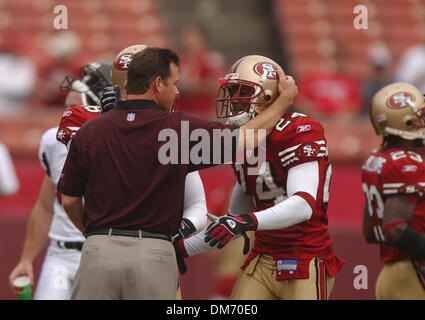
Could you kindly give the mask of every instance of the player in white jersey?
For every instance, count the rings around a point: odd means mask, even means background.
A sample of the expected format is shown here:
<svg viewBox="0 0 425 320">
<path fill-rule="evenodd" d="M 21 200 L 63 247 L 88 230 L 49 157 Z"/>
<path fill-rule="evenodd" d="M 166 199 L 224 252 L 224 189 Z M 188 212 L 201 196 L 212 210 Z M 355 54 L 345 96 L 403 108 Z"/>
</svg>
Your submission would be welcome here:
<svg viewBox="0 0 425 320">
<path fill-rule="evenodd" d="M 34 296 L 35 300 L 69 299 L 73 280 L 80 261 L 81 251 L 85 238 L 69 219 L 60 203 L 60 195 L 56 191 L 56 186 L 67 155 L 67 147 L 56 139 L 58 127 L 47 130 L 42 136 L 38 156 L 45 173 L 38 198 L 29 218 L 25 239 L 20 261 L 11 273 L 9 279 L 11 286 L 15 278 L 22 275 L 29 276 L 34 283 L 33 261 L 43 248 L 49 238 L 50 242 L 42 268 Z M 80 106 L 84 104 L 91 104 L 98 103 L 102 91 L 105 86 L 110 85 L 110 62 L 91 63 L 83 67 L 81 79 L 66 77 L 64 82 L 67 89 L 71 90 L 65 102 L 66 107 Z"/>
</svg>

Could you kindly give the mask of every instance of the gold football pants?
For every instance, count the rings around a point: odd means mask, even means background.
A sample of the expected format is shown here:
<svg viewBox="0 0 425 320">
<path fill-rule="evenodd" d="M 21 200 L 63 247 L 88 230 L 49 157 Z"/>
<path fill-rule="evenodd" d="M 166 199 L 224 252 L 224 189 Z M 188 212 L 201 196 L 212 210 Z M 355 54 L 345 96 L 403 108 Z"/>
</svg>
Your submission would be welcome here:
<svg viewBox="0 0 425 320">
<path fill-rule="evenodd" d="M 329 277 L 324 267 L 323 262 L 319 262 L 315 257 L 310 261 L 309 268 L 309 279 L 303 279 L 276 280 L 276 261 L 269 255 L 265 254 L 255 257 L 246 268 L 240 272 L 237 282 L 232 292 L 231 299 L 236 300 L 327 300 L 333 288 L 334 282 L 334 278 Z"/>
<path fill-rule="evenodd" d="M 425 300 L 424 280 L 417 272 L 410 258 L 409 258 L 395 262 L 389 262 L 384 264 L 384 266 L 379 275 L 376 284 L 376 296 L 378 300 Z"/>
</svg>

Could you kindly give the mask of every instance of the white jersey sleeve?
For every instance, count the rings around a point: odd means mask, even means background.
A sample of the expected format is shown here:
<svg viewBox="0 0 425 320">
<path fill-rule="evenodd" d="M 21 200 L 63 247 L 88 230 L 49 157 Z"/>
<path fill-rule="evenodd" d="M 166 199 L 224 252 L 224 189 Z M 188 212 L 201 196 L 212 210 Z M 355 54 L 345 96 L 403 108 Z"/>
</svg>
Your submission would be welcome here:
<svg viewBox="0 0 425 320">
<path fill-rule="evenodd" d="M 315 201 L 316 199 L 319 182 L 319 169 L 317 161 L 311 161 L 293 167 L 288 171 L 287 184 L 287 192 L 289 197 L 285 200 L 267 209 L 260 211 L 254 213 L 258 221 L 258 226 L 257 230 L 272 230 L 284 228 L 294 225 L 307 220 L 312 216 L 313 209 L 304 197 L 296 194 L 309 194 Z"/>
<path fill-rule="evenodd" d="M 184 207 L 183 218 L 189 219 L 194 225 L 197 233 L 205 227 L 207 220 L 206 214 L 207 212 L 206 198 L 202 181 L 197 171 L 187 174 L 185 184 L 184 203 Z"/>
</svg>

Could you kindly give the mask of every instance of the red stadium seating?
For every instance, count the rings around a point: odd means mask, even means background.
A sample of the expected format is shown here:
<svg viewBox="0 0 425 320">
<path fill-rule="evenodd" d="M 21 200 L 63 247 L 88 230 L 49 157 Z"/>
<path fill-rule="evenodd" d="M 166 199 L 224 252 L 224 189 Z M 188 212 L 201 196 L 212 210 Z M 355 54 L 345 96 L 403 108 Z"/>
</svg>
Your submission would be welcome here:
<svg viewBox="0 0 425 320">
<path fill-rule="evenodd" d="M 80 55 L 76 60 L 95 60 L 99 55 L 108 56 L 111 52 L 116 53 L 127 45 L 138 43 L 149 43 L 156 45 L 167 46 L 169 42 L 161 17 L 158 13 L 156 2 L 152 0 L 131 0 L 124 2 L 112 0 L 98 0 L 82 1 L 64 0 L 58 3 L 47 0 L 14 0 L 12 1 L 0 1 L 0 39 L 10 33 L 18 33 L 34 41 L 35 50 L 31 55 L 39 68 L 50 58 L 45 52 L 39 50 L 45 43 L 38 42 L 41 34 L 51 34 L 54 30 L 53 23 L 56 16 L 54 9 L 56 5 L 62 5 L 66 7 L 68 12 L 68 28 L 80 37 L 82 45 Z"/>
<path fill-rule="evenodd" d="M 378 0 L 364 4 L 368 10 L 368 30 L 356 30 L 353 25 L 356 14 L 353 9 L 361 3 L 355 0 L 331 0 L 297 1 L 275 0 L 275 6 L 280 27 L 281 35 L 295 73 L 301 76 L 306 73 L 315 71 L 315 63 L 324 54 L 313 45 L 308 45 L 312 42 L 320 42 L 322 36 L 334 39 L 343 49 L 346 56 L 345 61 L 351 65 L 352 75 L 361 80 L 367 75 L 367 66 L 361 64 L 366 62 L 368 46 L 373 41 L 382 41 L 388 45 L 393 55 L 393 60 L 397 61 L 403 51 L 410 46 L 419 42 L 422 23 L 425 10 L 425 1 Z M 322 19 L 327 22 L 330 26 L 326 32 L 319 32 L 317 22 Z M 303 59 L 302 63 L 295 60 Z"/>
</svg>

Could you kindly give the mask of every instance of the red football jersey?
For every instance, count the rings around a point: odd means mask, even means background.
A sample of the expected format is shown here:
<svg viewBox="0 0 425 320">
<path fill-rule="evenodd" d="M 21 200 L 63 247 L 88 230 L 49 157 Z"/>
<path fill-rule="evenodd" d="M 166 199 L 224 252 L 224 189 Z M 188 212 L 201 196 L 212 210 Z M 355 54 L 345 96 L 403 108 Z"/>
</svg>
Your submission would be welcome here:
<svg viewBox="0 0 425 320">
<path fill-rule="evenodd" d="M 413 152 L 398 148 L 392 148 L 390 149 L 382 149 L 376 150 L 369 155 L 362 168 L 362 185 L 365 195 L 369 212 L 373 222 L 373 230 L 376 240 L 380 242 L 381 260 L 383 262 L 395 261 L 403 259 L 408 256 L 407 253 L 400 251 L 394 247 L 385 244 L 385 239 L 382 230 L 382 223 L 384 215 L 384 206 L 387 195 L 402 194 L 410 198 L 416 204 L 413 216 L 408 225 L 421 234 L 425 234 L 425 200 L 424 196 L 425 186 L 425 165 L 422 156 Z"/>
<path fill-rule="evenodd" d="M 69 108 L 63 113 L 59 126 L 57 134 L 57 140 L 65 144 L 66 145 L 84 123 L 100 115 L 101 110 L 99 106 L 74 106 Z"/>
<path fill-rule="evenodd" d="M 264 210 L 287 199 L 286 186 L 288 170 L 300 164 L 312 161 L 318 161 L 319 167 L 319 184 L 316 199 L 312 204 L 313 214 L 309 220 L 284 229 L 265 231 L 257 231 L 254 246 L 243 267 L 244 269 L 252 259 L 259 253 L 267 253 L 273 256 L 276 261 L 290 259 L 291 263 L 297 263 L 296 271 L 284 272 L 279 272 L 276 279 L 309 278 L 308 268 L 310 260 L 314 257 L 318 257 L 323 260 L 330 276 L 334 277 L 342 266 L 343 261 L 334 255 L 332 248 L 332 241 L 328 232 L 328 219 L 326 213 L 331 175 L 331 166 L 328 160 L 327 142 L 324 135 L 324 130 L 321 124 L 313 118 L 299 113 L 288 113 L 279 121 L 266 141 L 266 161 L 262 163 L 258 175 L 248 175 L 247 170 L 250 165 L 246 163 L 233 165 L 242 190 L 253 198 L 256 211 Z"/>
</svg>

